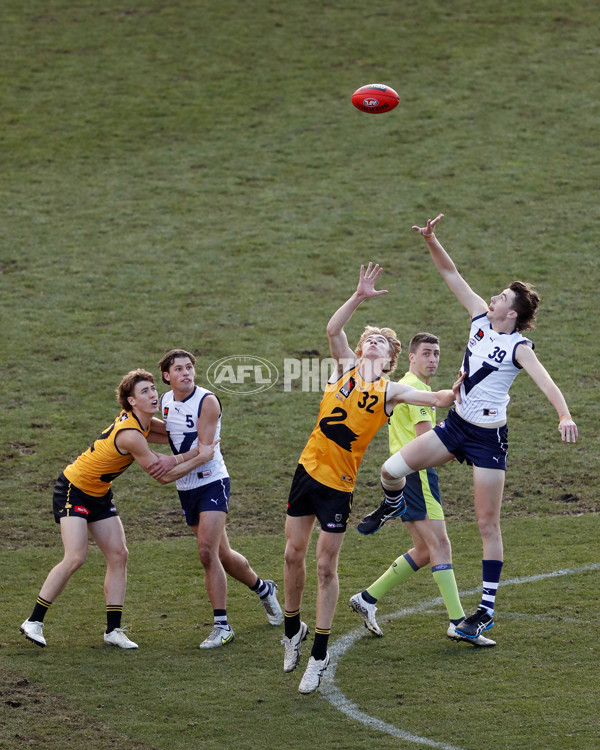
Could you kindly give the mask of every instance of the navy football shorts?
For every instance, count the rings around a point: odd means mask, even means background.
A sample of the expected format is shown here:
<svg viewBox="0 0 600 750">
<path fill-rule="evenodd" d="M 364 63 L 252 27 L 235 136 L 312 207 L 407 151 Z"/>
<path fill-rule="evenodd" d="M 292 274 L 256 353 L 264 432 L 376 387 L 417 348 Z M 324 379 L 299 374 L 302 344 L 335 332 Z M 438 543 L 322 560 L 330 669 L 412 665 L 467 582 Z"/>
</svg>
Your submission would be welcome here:
<svg viewBox="0 0 600 750">
<path fill-rule="evenodd" d="M 445 420 L 433 428 L 444 445 L 461 463 L 465 461 L 469 465 L 473 465 L 477 467 L 506 470 L 506 465 L 508 449 L 508 429 L 507 425 L 497 428 L 484 428 L 463 420 L 453 408 L 448 414 Z"/>
<path fill-rule="evenodd" d="M 187 525 L 194 526 L 199 523 L 199 516 L 201 512 L 208 511 L 220 511 L 228 513 L 228 508 L 230 493 L 230 479 L 227 477 L 190 490 L 182 490 L 178 491 L 179 496 Z"/>
</svg>

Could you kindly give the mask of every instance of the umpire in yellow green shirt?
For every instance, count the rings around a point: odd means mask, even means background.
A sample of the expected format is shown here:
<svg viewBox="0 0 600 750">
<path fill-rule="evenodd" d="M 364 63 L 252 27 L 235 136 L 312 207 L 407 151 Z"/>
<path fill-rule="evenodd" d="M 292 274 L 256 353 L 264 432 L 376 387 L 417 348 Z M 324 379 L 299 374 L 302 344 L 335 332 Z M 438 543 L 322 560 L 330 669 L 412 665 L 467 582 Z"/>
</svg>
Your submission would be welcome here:
<svg viewBox="0 0 600 750">
<path fill-rule="evenodd" d="M 376 620 L 376 602 L 393 587 L 403 582 L 424 566 L 430 564 L 432 573 L 444 600 L 450 621 L 447 631 L 448 638 L 467 642 L 480 647 L 494 646 L 496 642 L 482 636 L 475 639 L 463 637 L 454 628 L 466 617 L 460 601 L 452 564 L 451 544 L 447 534 L 436 470 L 431 468 L 407 475 L 404 491 L 406 510 L 401 517 L 412 537 L 413 547 L 396 559 L 380 578 L 367 588 L 350 598 L 350 607 L 362 617 L 368 630 L 378 636 L 384 635 Z M 414 335 L 409 346 L 409 369 L 400 382 L 421 390 L 431 390 L 429 382 L 439 366 L 440 349 L 438 336 L 424 332 Z M 395 407 L 389 423 L 390 454 L 394 454 L 416 437 L 433 428 L 435 424 L 435 408 L 405 404 L 400 404 Z"/>
</svg>

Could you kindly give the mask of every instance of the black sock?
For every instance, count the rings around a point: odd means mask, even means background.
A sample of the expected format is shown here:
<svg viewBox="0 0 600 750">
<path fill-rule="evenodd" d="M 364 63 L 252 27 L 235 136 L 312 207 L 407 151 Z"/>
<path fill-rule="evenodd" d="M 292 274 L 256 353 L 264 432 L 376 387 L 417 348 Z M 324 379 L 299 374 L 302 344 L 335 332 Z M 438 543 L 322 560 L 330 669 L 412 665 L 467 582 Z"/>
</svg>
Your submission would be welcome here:
<svg viewBox="0 0 600 750">
<path fill-rule="evenodd" d="M 311 656 L 315 658 L 317 661 L 321 661 L 325 659 L 327 654 L 327 647 L 331 629 L 323 629 L 315 628 L 315 637 L 311 652 Z"/>
<path fill-rule="evenodd" d="M 286 638 L 291 638 L 297 634 L 300 629 L 300 611 L 298 610 L 294 612 L 285 611 L 284 616 L 284 630 Z"/>
<path fill-rule="evenodd" d="M 106 633 L 110 633 L 115 629 L 121 627 L 121 622 L 123 607 L 123 605 L 107 605 L 106 610 L 107 624 Z"/>
<path fill-rule="evenodd" d="M 48 609 L 52 603 L 45 600 L 38 596 L 37 600 L 32 613 L 28 620 L 34 622 L 43 622 Z"/>
</svg>

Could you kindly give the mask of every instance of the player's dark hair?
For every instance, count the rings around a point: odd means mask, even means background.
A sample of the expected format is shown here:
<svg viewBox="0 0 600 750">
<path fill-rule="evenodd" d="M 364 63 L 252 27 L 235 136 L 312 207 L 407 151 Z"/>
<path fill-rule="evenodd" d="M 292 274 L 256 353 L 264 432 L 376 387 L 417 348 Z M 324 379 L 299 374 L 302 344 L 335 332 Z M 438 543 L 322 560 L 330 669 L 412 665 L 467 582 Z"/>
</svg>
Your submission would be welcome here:
<svg viewBox="0 0 600 750">
<path fill-rule="evenodd" d="M 535 329 L 534 322 L 537 314 L 540 298 L 538 293 L 529 284 L 519 281 L 513 281 L 509 287 L 515 293 L 515 300 L 513 308 L 517 314 L 515 328 L 519 331 Z"/>
<path fill-rule="evenodd" d="M 182 349 L 174 349 L 167 352 L 159 362 L 158 366 L 160 369 L 162 381 L 166 384 L 170 384 L 164 377 L 164 373 L 168 373 L 169 370 L 175 359 L 180 358 L 188 358 L 194 366 L 197 358 L 191 353 Z"/>
<path fill-rule="evenodd" d="M 126 374 L 122 379 L 116 391 L 118 401 L 124 411 L 131 412 L 133 408 L 127 399 L 132 396 L 136 385 L 140 382 L 150 382 L 154 385 L 154 376 L 149 372 L 142 369 L 136 369 Z"/>
<path fill-rule="evenodd" d="M 416 354 L 417 351 L 420 345 L 424 343 L 431 344 L 435 344 L 439 345 L 439 338 L 433 334 L 426 332 L 421 332 L 414 335 L 410 342 L 409 347 L 409 353 Z"/>
</svg>

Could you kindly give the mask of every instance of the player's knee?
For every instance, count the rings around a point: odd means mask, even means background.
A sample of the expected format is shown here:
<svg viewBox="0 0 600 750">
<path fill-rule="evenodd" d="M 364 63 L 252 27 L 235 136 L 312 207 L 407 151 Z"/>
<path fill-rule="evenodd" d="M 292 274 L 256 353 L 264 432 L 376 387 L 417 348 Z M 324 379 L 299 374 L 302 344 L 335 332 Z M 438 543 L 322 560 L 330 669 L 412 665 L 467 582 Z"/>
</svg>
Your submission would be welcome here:
<svg viewBox="0 0 600 750">
<path fill-rule="evenodd" d="M 198 551 L 201 563 L 206 568 L 213 564 L 215 561 L 219 559 L 218 549 L 215 548 L 214 545 L 207 541 L 199 539 L 198 542 Z"/>
<path fill-rule="evenodd" d="M 397 488 L 393 486 L 386 487 L 386 483 L 392 485 L 392 483 L 399 483 L 401 488 L 404 484 L 404 477 L 413 472 L 413 470 L 405 461 L 400 452 L 399 452 L 388 458 L 383 465 L 381 471 L 381 479 L 384 486 L 389 489 Z"/>
<path fill-rule="evenodd" d="M 317 577 L 320 585 L 326 585 L 337 577 L 337 557 L 335 560 L 328 556 L 322 556 L 317 561 Z"/>
<path fill-rule="evenodd" d="M 66 554 L 62 564 L 68 569 L 69 575 L 71 575 L 85 563 L 87 556 L 87 550 L 83 550 L 79 551 L 71 552 L 67 555 Z"/>
<path fill-rule="evenodd" d="M 120 567 L 121 568 L 126 567 L 129 554 L 127 547 L 124 545 L 111 549 L 104 553 L 109 564 L 114 568 Z"/>
<path fill-rule="evenodd" d="M 494 516 L 485 515 L 478 518 L 478 526 L 480 533 L 483 538 L 496 539 L 501 537 L 501 533 L 500 524 L 497 518 Z"/>
<path fill-rule="evenodd" d="M 284 560 L 285 564 L 292 566 L 300 564 L 304 561 L 306 551 L 305 548 L 301 545 L 294 544 L 292 540 L 288 539 L 285 549 L 284 556 Z"/>
</svg>

